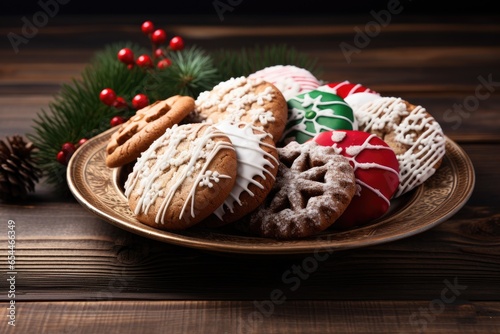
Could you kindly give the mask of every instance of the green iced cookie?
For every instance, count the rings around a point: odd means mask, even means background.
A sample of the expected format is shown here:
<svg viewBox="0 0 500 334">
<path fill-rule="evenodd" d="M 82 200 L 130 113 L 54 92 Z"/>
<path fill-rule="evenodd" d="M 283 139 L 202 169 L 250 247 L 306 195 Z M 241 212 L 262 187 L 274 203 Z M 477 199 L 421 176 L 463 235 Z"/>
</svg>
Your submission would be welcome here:
<svg viewBox="0 0 500 334">
<path fill-rule="evenodd" d="M 303 143 L 311 139 L 317 134 L 324 131 L 339 130 L 356 130 L 358 129 L 354 114 L 350 106 L 339 96 L 332 93 L 317 90 L 314 90 L 298 95 L 288 100 L 288 118 L 285 130 L 280 140 L 280 144 L 284 145 L 293 140 L 299 143 Z"/>
</svg>

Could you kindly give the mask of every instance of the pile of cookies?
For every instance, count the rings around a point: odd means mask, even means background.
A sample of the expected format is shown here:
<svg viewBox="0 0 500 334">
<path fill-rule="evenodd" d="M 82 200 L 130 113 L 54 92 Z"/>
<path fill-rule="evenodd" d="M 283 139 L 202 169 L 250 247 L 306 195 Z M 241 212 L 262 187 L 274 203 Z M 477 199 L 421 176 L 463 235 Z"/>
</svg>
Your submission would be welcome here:
<svg viewBox="0 0 500 334">
<path fill-rule="evenodd" d="M 129 166 L 131 170 L 124 186 L 130 208 L 140 222 L 161 230 L 183 230 L 196 225 L 215 228 L 231 224 L 250 235 L 280 239 L 294 239 L 313 236 L 329 228 L 345 229 L 363 225 L 383 216 L 388 210 L 392 199 L 403 195 L 426 181 L 440 165 L 445 152 L 445 137 L 438 122 L 423 108 L 398 97 L 386 97 L 364 86 L 347 82 L 322 83 L 307 70 L 293 66 L 278 65 L 262 69 L 246 77 L 230 78 L 196 97 L 176 96 L 152 104 L 140 110 L 111 135 L 107 148 L 106 165 L 110 168 Z"/>
</svg>

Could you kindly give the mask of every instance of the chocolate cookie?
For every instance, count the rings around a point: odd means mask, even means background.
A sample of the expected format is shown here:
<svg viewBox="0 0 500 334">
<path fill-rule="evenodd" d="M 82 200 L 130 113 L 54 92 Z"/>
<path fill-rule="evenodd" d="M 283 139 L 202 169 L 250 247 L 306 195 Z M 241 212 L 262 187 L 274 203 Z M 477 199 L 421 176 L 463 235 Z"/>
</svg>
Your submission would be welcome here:
<svg viewBox="0 0 500 334">
<path fill-rule="evenodd" d="M 240 77 L 236 78 L 232 78 L 215 86 L 211 91 L 207 91 L 200 93 L 195 102 L 195 115 L 194 119 L 211 123 L 216 123 L 223 120 L 234 122 L 244 121 L 261 128 L 265 131 L 271 134 L 275 142 L 280 138 L 284 129 L 287 118 L 288 109 L 286 101 L 282 93 L 271 83 L 258 79 L 249 79 L 245 77 Z"/>
<path fill-rule="evenodd" d="M 278 148 L 280 164 L 274 186 L 264 203 L 251 213 L 247 228 L 249 232 L 265 237 L 270 237 L 278 239 L 295 239 L 314 235 L 331 226 L 340 216 L 348 206 L 356 191 L 355 177 L 353 168 L 346 158 L 336 153 L 333 147 L 321 146 L 312 140 L 303 144 L 292 142 L 282 148 Z"/>
<path fill-rule="evenodd" d="M 355 115 L 358 120 L 360 130 L 376 134 L 386 142 L 394 151 L 399 162 L 400 176 L 400 183 L 394 197 L 398 197 L 420 185 L 433 175 L 440 165 L 445 154 L 446 139 L 440 125 L 424 107 L 414 105 L 398 97 L 382 97 L 363 105 L 357 110 Z"/>
<path fill-rule="evenodd" d="M 194 101 L 193 97 L 176 95 L 161 101 L 157 101 L 150 105 L 137 111 L 135 115 L 125 122 L 120 127 L 111 137 L 106 149 L 106 165 L 110 168 L 122 166 L 128 163 L 132 163 L 150 146 L 152 142 L 163 134 L 167 128 L 169 128 L 183 120 L 194 108 Z"/>
<path fill-rule="evenodd" d="M 125 183 L 125 194 L 128 199 L 129 205 L 139 221 L 153 227 L 165 230 L 181 230 L 193 226 L 208 216 L 224 202 L 235 184 L 237 169 L 236 152 L 229 138 L 222 132 L 212 125 L 198 123 L 194 124 L 176 125 L 166 130 L 164 134 L 152 143 L 148 149 L 142 154 L 135 164 L 132 172 Z"/>
</svg>

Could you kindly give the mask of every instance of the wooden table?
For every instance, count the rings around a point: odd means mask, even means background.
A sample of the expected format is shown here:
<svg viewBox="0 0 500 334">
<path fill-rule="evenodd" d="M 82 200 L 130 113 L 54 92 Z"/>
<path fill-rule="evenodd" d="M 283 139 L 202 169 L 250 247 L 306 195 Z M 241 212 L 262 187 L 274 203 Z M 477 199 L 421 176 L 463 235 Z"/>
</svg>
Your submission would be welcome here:
<svg viewBox="0 0 500 334">
<path fill-rule="evenodd" d="M 500 333 L 500 154 L 500 21 L 498 16 L 420 17 L 393 14 L 390 24 L 375 26 L 371 37 L 363 43 L 357 33 L 365 30 L 374 19 L 369 15 L 337 17 L 268 18 L 236 17 L 237 13 L 228 12 L 223 23 L 213 15 L 206 17 L 165 16 L 133 17 L 55 17 L 15 53 L 5 40 L 0 49 L 0 137 L 30 132 L 34 116 L 51 101 L 62 83 L 77 77 L 94 53 L 109 43 L 125 40 L 145 42 L 137 27 L 147 18 L 184 37 L 187 42 L 212 50 L 222 47 L 237 48 L 258 43 L 287 43 L 317 58 L 324 71 L 323 78 L 332 81 L 346 80 L 361 83 L 385 95 L 399 96 L 426 107 L 441 124 L 446 134 L 464 149 L 475 167 L 476 184 L 469 201 L 451 218 L 426 232 L 397 241 L 334 253 L 314 271 L 302 276 L 293 290 L 282 279 L 284 273 L 301 264 L 307 254 L 288 256 L 246 256 L 208 252 L 151 240 L 112 226 L 87 211 L 73 198 L 63 196 L 42 182 L 27 200 L 16 204 L 0 203 L 0 283 L 0 333 L 310 333 Z M 7 274 L 8 220 L 14 221 L 16 230 L 15 327 L 8 325 L 10 279 Z M 1 35 L 21 31 L 20 16 L 2 19 Z M 348 43 L 359 50 L 347 56 L 341 50 L 340 43 Z M 284 292 L 284 298 L 276 300 L 273 294 L 276 289 Z"/>
</svg>

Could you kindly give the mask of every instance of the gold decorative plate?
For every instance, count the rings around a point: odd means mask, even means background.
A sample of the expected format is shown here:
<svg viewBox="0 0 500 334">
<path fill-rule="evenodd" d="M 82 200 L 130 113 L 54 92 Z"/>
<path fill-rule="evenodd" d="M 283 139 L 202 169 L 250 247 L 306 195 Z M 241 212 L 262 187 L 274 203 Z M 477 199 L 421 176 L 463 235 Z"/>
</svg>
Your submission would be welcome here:
<svg viewBox="0 0 500 334">
<path fill-rule="evenodd" d="M 124 174 L 120 168 L 111 169 L 105 166 L 105 149 L 111 134 L 117 129 L 113 128 L 91 139 L 75 152 L 70 161 L 67 170 L 67 177 L 70 190 L 81 205 L 102 219 L 120 228 L 145 237 L 173 244 L 200 249 L 219 252 L 247 254 L 294 254 L 343 250 L 369 246 L 397 240 L 423 232 L 439 224 L 454 215 L 468 200 L 473 190 L 475 181 L 474 168 L 469 158 L 462 148 L 447 137 L 446 154 L 442 164 L 435 174 L 419 187 L 392 201 L 389 211 L 382 217 L 368 225 L 345 231 L 337 231 L 329 229 L 316 236 L 299 240 L 283 241 L 246 235 L 232 227 L 215 228 L 193 227 L 184 231 L 169 232 L 150 227 L 139 222 L 129 208 L 122 189 Z"/>
</svg>

